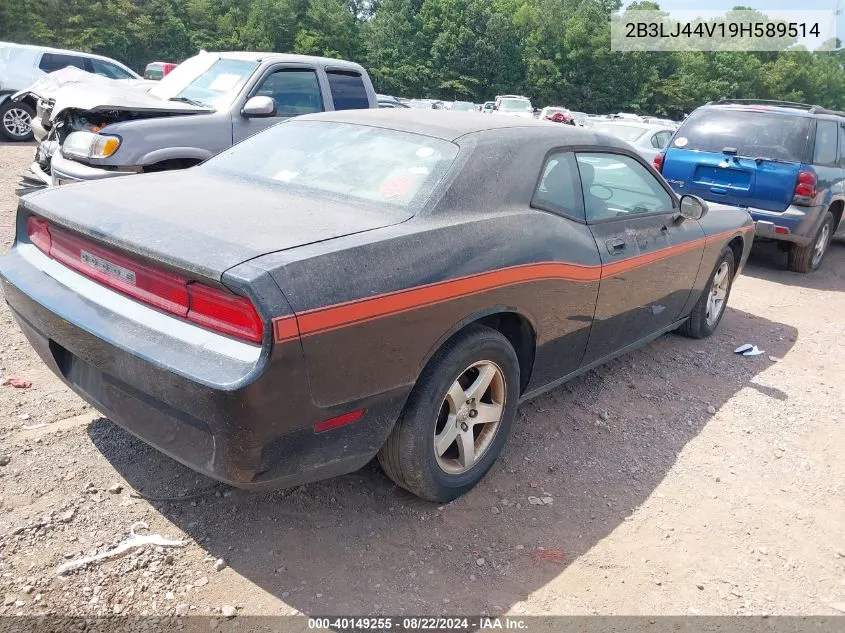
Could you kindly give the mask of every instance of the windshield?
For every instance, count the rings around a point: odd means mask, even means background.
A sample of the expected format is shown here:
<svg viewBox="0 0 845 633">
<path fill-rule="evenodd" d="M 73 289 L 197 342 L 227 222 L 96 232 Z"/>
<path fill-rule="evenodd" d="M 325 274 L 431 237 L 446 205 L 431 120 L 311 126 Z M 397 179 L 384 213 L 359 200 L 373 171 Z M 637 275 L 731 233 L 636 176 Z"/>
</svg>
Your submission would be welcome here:
<svg viewBox="0 0 845 633">
<path fill-rule="evenodd" d="M 616 137 L 627 142 L 633 142 L 645 134 L 646 130 L 642 128 L 628 125 L 609 123 L 599 123 L 592 126 L 595 131 L 601 133 Z"/>
<path fill-rule="evenodd" d="M 208 167 L 270 184 L 299 193 L 321 193 L 402 207 L 422 204 L 457 155 L 458 147 L 447 141 L 426 136 L 360 125 L 330 122 L 294 120 L 280 124 L 233 147 L 207 162 Z"/>
<path fill-rule="evenodd" d="M 498 110 L 505 112 L 533 112 L 533 109 L 529 100 L 522 99 L 503 99 Z"/>
<path fill-rule="evenodd" d="M 710 108 L 695 111 L 683 124 L 672 143 L 673 147 L 721 154 L 726 147 L 735 149 L 738 155 L 753 158 L 760 157 L 791 162 L 801 162 L 807 145 L 811 119 L 807 117 L 781 114 L 759 110 L 742 110 Z"/>
<path fill-rule="evenodd" d="M 187 100 L 217 109 L 230 105 L 242 87 L 258 66 L 258 62 L 233 59 L 225 59 L 209 54 L 200 54 L 183 62 L 166 75 L 149 92 L 153 95 L 163 99 Z"/>
</svg>

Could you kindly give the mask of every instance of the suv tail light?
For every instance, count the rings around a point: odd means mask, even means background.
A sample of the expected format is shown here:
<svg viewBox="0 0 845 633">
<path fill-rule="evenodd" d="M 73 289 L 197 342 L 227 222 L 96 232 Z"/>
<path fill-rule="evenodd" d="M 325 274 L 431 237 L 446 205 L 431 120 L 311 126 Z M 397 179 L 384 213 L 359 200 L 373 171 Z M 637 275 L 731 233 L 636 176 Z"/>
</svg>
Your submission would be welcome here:
<svg viewBox="0 0 845 633">
<path fill-rule="evenodd" d="M 664 160 L 664 153 L 660 152 L 654 157 L 653 162 L 654 167 L 658 172 L 662 173 L 662 169 Z"/>
<path fill-rule="evenodd" d="M 207 328 L 235 337 L 259 343 L 263 338 L 263 322 L 252 303 L 246 298 L 190 280 L 178 274 L 159 269 L 89 241 L 65 230 L 52 226 L 43 219 L 32 217 L 27 219 L 27 231 L 32 244 L 49 256 L 88 277 L 144 303 Z"/>
<path fill-rule="evenodd" d="M 816 190 L 817 178 L 814 172 L 810 171 L 800 171 L 798 175 L 797 183 L 794 190 L 795 204 L 810 204 L 812 199 L 816 194 Z"/>
</svg>

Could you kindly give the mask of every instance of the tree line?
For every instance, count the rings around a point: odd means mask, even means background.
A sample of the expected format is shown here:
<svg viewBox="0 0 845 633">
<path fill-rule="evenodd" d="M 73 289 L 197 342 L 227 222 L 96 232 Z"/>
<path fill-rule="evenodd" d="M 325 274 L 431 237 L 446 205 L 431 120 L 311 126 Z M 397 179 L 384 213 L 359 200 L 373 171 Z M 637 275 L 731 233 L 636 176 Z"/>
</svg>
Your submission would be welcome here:
<svg viewBox="0 0 845 633">
<path fill-rule="evenodd" d="M 709 52 L 610 52 L 610 15 L 621 8 L 621 0 L 23 0 L 0 0 L 0 40 L 47 45 L 98 53 L 118 59 L 140 72 L 149 61 L 180 61 L 200 51 L 255 50 L 302 53 L 355 60 L 366 66 L 378 91 L 401 96 L 484 101 L 503 93 L 526 94 L 536 106 L 563 105 L 575 110 L 600 113 L 622 111 L 679 117 L 706 101 L 721 98 L 763 98 L 813 103 L 836 109 L 845 108 L 845 57 L 841 51 Z M 628 8 L 659 9 L 655 2 L 638 2 Z"/>
</svg>

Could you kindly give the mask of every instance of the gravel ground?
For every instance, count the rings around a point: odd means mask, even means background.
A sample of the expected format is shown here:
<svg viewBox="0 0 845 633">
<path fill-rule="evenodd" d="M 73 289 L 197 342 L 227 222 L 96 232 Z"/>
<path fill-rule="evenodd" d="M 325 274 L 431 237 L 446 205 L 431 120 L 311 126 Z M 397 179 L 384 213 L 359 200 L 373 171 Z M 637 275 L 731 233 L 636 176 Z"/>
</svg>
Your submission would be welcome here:
<svg viewBox="0 0 845 633">
<path fill-rule="evenodd" d="M 812 277 L 787 273 L 777 249 L 757 248 L 743 277 L 739 279 L 719 331 L 709 340 L 695 342 L 670 334 L 523 406 L 502 457 L 475 491 L 444 507 L 424 503 L 395 488 L 374 464 L 340 478 L 264 495 L 220 487 L 147 447 L 93 411 L 41 366 L 4 305 L 0 309 L 0 366 L 5 374 L 33 381 L 31 389 L 0 388 L 0 614 L 369 614 L 508 613 L 515 614 L 834 614 L 845 611 L 845 397 L 840 383 L 845 367 L 841 322 L 845 309 L 845 246 L 835 243 L 821 271 Z M 57 567 L 80 556 L 104 552 L 126 538 L 134 522 L 147 521 L 151 533 L 183 541 L 183 546 L 146 548 L 59 577 Z M 15 208 L 14 181 L 33 153 L 33 146 L 0 145 L 0 237 L 4 251 L 11 242 Z M 767 353 L 753 358 L 736 357 L 731 350 L 745 341 L 757 344 Z M 528 497 L 551 497 L 551 504 L 532 505 Z"/>
</svg>

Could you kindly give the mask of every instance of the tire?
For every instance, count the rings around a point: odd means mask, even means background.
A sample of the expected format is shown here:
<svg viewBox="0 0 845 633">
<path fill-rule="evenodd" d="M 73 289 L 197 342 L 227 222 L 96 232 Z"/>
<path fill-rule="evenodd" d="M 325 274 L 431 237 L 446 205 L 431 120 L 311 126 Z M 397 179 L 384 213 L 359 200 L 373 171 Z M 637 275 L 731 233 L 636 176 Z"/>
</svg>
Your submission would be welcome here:
<svg viewBox="0 0 845 633">
<path fill-rule="evenodd" d="M 792 244 L 788 254 L 788 267 L 790 271 L 801 273 L 811 273 L 819 268 L 830 244 L 835 227 L 833 215 L 828 211 L 814 240 L 806 246 L 802 247 L 796 244 Z"/>
<path fill-rule="evenodd" d="M 409 397 L 401 416 L 378 455 L 383 471 L 398 485 L 424 499 L 436 502 L 448 502 L 462 495 L 478 483 L 490 468 L 502 449 L 516 414 L 520 383 L 519 363 L 514 348 L 499 331 L 473 324 L 445 343 L 425 367 Z M 492 376 L 487 386 L 473 394 L 472 387 L 481 385 L 482 370 L 485 376 Z M 499 422 L 472 421 L 478 418 L 493 419 L 500 413 Z M 440 438 L 439 451 L 435 448 L 435 434 Z M 465 400 L 468 394 L 476 395 L 476 400 Z M 471 451 L 475 459 L 464 461 Z"/>
<path fill-rule="evenodd" d="M 714 332 L 722 318 L 730 295 L 735 274 L 735 265 L 734 254 L 730 247 L 724 246 L 706 286 L 699 299 L 693 308 L 687 321 L 677 331 L 687 337 L 699 339 L 708 337 Z M 722 303 L 710 305 L 710 299 L 714 296 L 714 287 L 718 282 Z M 713 318 L 710 313 L 715 309 L 719 309 Z"/>
<path fill-rule="evenodd" d="M 20 142 L 27 141 L 33 138 L 33 132 L 30 123 L 35 111 L 28 104 L 21 102 L 14 102 L 10 99 L 8 99 L 0 105 L 0 136 L 9 141 L 16 142 Z"/>
</svg>

